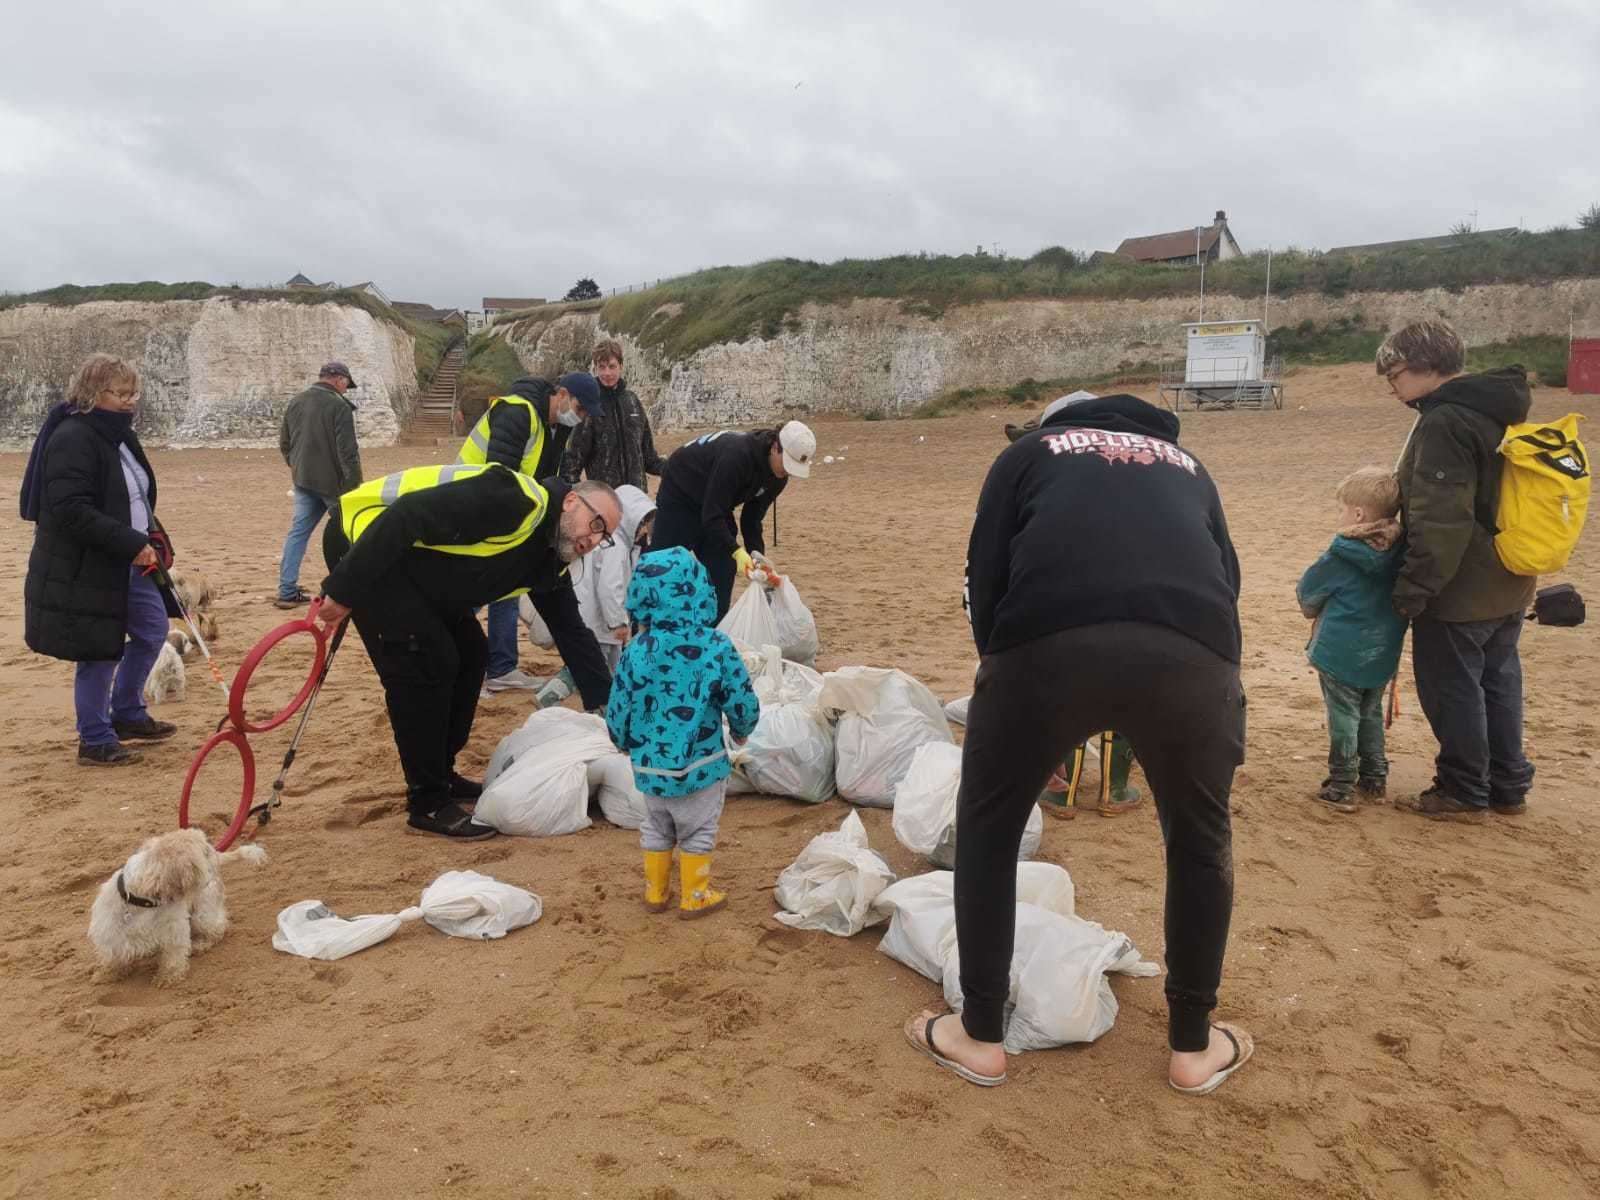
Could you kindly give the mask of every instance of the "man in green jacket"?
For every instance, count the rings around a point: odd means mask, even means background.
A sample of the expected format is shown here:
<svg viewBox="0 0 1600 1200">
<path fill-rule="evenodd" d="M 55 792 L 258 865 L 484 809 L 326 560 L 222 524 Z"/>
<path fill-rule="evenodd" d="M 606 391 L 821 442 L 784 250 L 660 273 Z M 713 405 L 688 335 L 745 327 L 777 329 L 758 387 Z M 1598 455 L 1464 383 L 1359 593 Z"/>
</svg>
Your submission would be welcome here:
<svg viewBox="0 0 1600 1200">
<path fill-rule="evenodd" d="M 1522 748 L 1523 701 L 1518 638 L 1537 580 L 1511 573 L 1500 561 L 1493 542 L 1503 460 L 1498 451 L 1507 426 L 1527 420 L 1530 398 L 1524 370 L 1519 365 L 1474 375 L 1463 373 L 1464 345 L 1453 329 L 1441 320 L 1413 322 L 1387 338 L 1377 352 L 1376 367 L 1397 397 L 1419 414 L 1396 469 L 1407 541 L 1393 596 L 1395 611 L 1412 620 L 1413 654 L 1418 700 L 1439 744 L 1433 785 L 1416 796 L 1396 799 L 1395 807 L 1434 819 L 1481 822 L 1490 811 L 1513 816 L 1523 812 L 1535 772 Z"/>
<path fill-rule="evenodd" d="M 298 573 L 310 536 L 325 513 L 337 511 L 338 496 L 362 483 L 362 471 L 354 421 L 354 403 L 345 394 L 355 385 L 346 364 L 334 360 L 322 366 L 317 382 L 290 400 L 280 426 L 280 450 L 292 473 L 294 513 L 282 554 L 275 606 L 287 610 L 305 605 L 311 597 L 298 584 Z"/>
</svg>

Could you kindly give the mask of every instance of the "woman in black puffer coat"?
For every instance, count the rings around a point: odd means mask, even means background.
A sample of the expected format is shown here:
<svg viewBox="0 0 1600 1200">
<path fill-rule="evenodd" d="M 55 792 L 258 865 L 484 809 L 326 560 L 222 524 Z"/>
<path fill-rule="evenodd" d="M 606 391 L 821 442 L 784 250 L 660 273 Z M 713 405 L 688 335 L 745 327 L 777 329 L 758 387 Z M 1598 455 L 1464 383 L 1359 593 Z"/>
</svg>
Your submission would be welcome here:
<svg viewBox="0 0 1600 1200">
<path fill-rule="evenodd" d="M 51 410 L 35 443 L 22 484 L 21 515 L 37 524 L 25 582 L 25 642 L 35 652 L 77 663 L 75 701 L 79 739 L 77 762 L 87 765 L 125 765 L 141 757 L 121 743 L 125 740 L 162 740 L 176 732 L 176 726 L 150 717 L 141 692 L 168 632 L 169 605 L 145 571 L 158 561 L 149 533 L 155 527 L 156 477 L 131 425 L 139 398 L 139 376 L 133 365 L 107 354 L 94 354 L 79 368 L 69 384 L 67 401 Z"/>
</svg>

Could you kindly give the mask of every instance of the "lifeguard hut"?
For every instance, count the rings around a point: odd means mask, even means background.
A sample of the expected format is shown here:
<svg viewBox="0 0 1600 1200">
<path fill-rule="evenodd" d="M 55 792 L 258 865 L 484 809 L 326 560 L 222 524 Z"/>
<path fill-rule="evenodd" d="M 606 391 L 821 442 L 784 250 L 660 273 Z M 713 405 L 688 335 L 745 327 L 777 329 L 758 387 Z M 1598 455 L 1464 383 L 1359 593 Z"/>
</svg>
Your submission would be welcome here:
<svg viewBox="0 0 1600 1200">
<path fill-rule="evenodd" d="M 1281 358 L 1266 359 L 1266 327 L 1261 319 L 1185 323 L 1186 355 L 1181 371 L 1175 364 L 1162 370 L 1161 396 L 1175 411 L 1247 408 L 1283 408 Z"/>
</svg>

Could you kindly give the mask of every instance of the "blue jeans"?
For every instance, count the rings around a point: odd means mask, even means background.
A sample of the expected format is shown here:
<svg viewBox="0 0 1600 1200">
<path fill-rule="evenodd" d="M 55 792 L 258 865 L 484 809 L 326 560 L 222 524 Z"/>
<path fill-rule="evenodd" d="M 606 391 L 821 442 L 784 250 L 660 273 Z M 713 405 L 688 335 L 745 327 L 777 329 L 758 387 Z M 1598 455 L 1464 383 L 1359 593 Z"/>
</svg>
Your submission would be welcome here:
<svg viewBox="0 0 1600 1200">
<path fill-rule="evenodd" d="M 519 656 L 519 599 L 515 597 L 494 602 L 489 605 L 487 625 L 488 651 L 487 678 L 495 678 L 506 674 L 518 666 Z"/>
<path fill-rule="evenodd" d="M 74 690 L 77 730 L 84 746 L 116 744 L 118 740 L 111 721 L 135 721 L 149 716 L 141 693 L 170 628 L 164 600 L 154 582 L 136 568 L 130 568 L 126 629 L 128 641 L 121 660 L 77 663 Z"/>
<path fill-rule="evenodd" d="M 278 586 L 278 598 L 283 599 L 294 599 L 297 591 L 299 571 L 310 537 L 325 513 L 337 511 L 338 497 L 329 497 L 295 486 L 293 518 L 283 549 Z"/>
</svg>

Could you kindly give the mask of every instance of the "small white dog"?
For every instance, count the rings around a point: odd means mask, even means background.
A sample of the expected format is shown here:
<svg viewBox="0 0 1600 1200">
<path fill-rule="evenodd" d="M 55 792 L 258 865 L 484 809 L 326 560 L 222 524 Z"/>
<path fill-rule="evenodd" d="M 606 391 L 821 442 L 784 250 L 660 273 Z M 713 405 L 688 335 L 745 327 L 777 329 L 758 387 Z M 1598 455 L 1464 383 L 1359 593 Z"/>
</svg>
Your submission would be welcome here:
<svg viewBox="0 0 1600 1200">
<path fill-rule="evenodd" d="M 191 954 L 203 952 L 221 940 L 227 928 L 225 894 L 219 870 L 221 863 L 241 859 L 258 865 L 266 861 L 265 849 L 251 844 L 219 854 L 199 829 L 175 830 L 146 840 L 126 864 L 102 885 L 92 907 L 88 936 L 101 961 L 95 977 L 101 981 L 121 978 L 146 959 L 157 959 L 155 983 L 165 986 L 186 976 Z"/>
<path fill-rule="evenodd" d="M 174 637 L 180 635 L 175 629 L 162 646 L 156 662 L 146 680 L 143 690 L 143 697 L 147 705 L 156 705 L 172 701 L 182 701 L 186 694 L 186 670 L 181 651 L 174 643 Z"/>
</svg>

